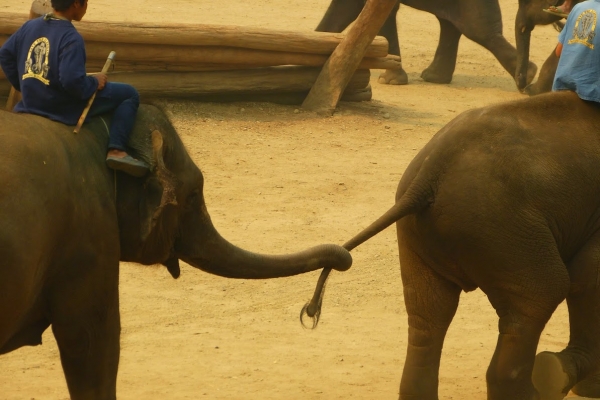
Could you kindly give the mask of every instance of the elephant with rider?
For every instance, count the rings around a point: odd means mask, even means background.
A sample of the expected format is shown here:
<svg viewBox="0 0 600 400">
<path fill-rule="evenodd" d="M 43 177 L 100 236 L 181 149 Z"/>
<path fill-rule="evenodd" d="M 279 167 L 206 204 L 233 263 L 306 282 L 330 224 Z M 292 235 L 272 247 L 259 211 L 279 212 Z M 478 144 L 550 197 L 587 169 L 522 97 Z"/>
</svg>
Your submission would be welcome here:
<svg viewBox="0 0 600 400">
<path fill-rule="evenodd" d="M 264 279 L 295 275 L 329 266 L 342 270 L 349 268 L 352 260 L 348 252 L 337 245 L 321 245 L 294 254 L 270 256 L 253 253 L 237 247 L 224 239 L 212 224 L 203 196 L 204 179 L 166 115 L 154 106 L 141 105 L 129 143 L 131 153 L 151 166 L 151 171 L 143 179 L 109 169 L 105 163 L 110 115 L 95 118 L 86 123 L 78 135 L 74 135 L 71 127 L 39 116 L 0 111 L 1 164 L 0 185 L 0 355 L 24 346 L 41 344 L 42 334 L 50 325 L 57 342 L 71 399 L 114 399 L 120 351 L 119 282 L 119 261 L 128 261 L 148 265 L 163 264 L 175 279 L 180 275 L 179 260 L 183 261 L 198 269 L 224 277 L 244 279 Z"/>
<path fill-rule="evenodd" d="M 571 390 L 580 396 L 600 398 L 600 207 L 600 111 L 596 103 L 583 101 L 572 91 L 561 91 L 471 110 L 459 115 L 434 135 L 408 166 L 398 185 L 395 204 L 373 223 L 344 244 L 344 248 L 352 250 L 396 222 L 403 293 L 408 319 L 408 346 L 400 386 L 400 400 L 437 400 L 441 357 L 445 336 L 457 309 L 461 293 L 481 288 L 498 315 L 498 340 L 486 374 L 488 400 L 560 400 Z M 559 304 L 567 300 L 570 334 L 568 345 L 560 352 L 538 350 L 540 334 Z M 321 275 L 313 300 L 305 308 L 309 316 L 318 316 L 327 269 Z"/>
</svg>

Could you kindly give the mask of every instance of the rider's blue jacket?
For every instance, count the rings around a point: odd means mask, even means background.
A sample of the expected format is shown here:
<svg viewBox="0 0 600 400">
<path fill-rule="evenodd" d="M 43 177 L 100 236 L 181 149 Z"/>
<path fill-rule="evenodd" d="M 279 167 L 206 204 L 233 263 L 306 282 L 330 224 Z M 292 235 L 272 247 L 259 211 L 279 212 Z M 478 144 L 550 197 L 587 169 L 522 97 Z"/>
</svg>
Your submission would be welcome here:
<svg viewBox="0 0 600 400">
<path fill-rule="evenodd" d="M 86 56 L 84 40 L 70 21 L 62 19 L 41 17 L 27 22 L 8 39 L 0 49 L 0 65 L 13 87 L 21 92 L 22 100 L 15 106 L 14 111 L 41 115 L 71 125 L 76 124 L 88 100 L 98 87 L 98 81 L 92 76 L 86 76 Z"/>
<path fill-rule="evenodd" d="M 566 23 L 559 36 L 559 41 L 563 46 L 553 84 L 553 90 L 570 90 L 576 92 L 582 99 L 591 101 L 600 102 L 600 30 L 598 17 L 600 16 L 600 0 L 588 0 L 575 5 L 569 15 Z"/>
</svg>

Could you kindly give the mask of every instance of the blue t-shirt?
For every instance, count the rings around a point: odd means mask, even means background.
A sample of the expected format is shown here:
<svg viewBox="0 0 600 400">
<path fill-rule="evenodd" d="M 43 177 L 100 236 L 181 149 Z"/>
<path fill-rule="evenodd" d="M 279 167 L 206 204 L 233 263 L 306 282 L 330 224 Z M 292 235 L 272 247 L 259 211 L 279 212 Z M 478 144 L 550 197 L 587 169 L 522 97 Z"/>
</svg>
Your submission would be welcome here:
<svg viewBox="0 0 600 400">
<path fill-rule="evenodd" d="M 553 91 L 570 90 L 576 92 L 581 99 L 600 102 L 600 35 L 597 36 L 600 11 L 600 0 L 588 0 L 575 5 L 569 15 L 565 25 L 559 36 L 559 41 L 563 46 L 553 83 Z"/>
<path fill-rule="evenodd" d="M 86 76 L 86 53 L 83 39 L 70 21 L 59 19 L 45 19 L 41 17 L 27 22 L 8 39 L 0 49 L 0 65 L 13 87 L 21 92 L 22 100 L 15 106 L 14 111 L 36 114 L 71 125 L 76 124 L 89 99 L 98 87 L 98 81 L 93 76 Z"/>
</svg>

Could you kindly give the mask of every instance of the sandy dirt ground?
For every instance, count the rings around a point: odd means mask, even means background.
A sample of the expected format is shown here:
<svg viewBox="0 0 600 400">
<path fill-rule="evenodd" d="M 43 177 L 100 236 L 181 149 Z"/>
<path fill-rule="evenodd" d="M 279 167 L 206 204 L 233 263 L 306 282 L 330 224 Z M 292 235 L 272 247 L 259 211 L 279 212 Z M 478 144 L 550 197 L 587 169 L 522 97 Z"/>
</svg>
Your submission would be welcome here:
<svg viewBox="0 0 600 400">
<path fill-rule="evenodd" d="M 215 225 L 228 240 L 249 250 L 268 253 L 288 253 L 326 242 L 342 244 L 392 205 L 396 186 L 406 166 L 432 135 L 458 114 L 471 108 L 522 98 L 512 80 L 488 51 L 463 37 L 453 83 L 444 86 L 422 82 L 419 74 L 433 58 L 439 32 L 437 21 L 432 15 L 402 6 L 398 18 L 404 68 L 409 74 L 409 86 L 387 86 L 376 83 L 380 71 L 372 71 L 373 101 L 362 103 L 342 103 L 333 117 L 319 117 L 290 106 L 256 103 L 215 104 L 194 102 L 171 102 L 164 104 L 189 151 L 205 175 L 205 199 Z M 312 294 L 319 272 L 296 277 L 266 281 L 228 280 L 203 273 L 183 264 L 181 278 L 173 281 L 165 268 L 122 263 L 121 281 L 122 345 L 117 397 L 126 399 L 396 399 L 407 345 L 407 320 L 403 301 L 395 231 L 392 227 L 353 251 L 354 266 L 345 273 L 333 272 L 326 291 L 321 324 L 314 332 L 303 329 L 298 321 L 299 310 Z M 328 6 L 329 0 L 131 0 L 127 1 L 89 0 L 88 20 L 210 23 L 236 25 L 254 25 L 278 29 L 313 30 Z M 460 307 L 446 338 L 440 374 L 440 399 L 485 400 L 485 372 L 495 346 L 497 317 L 481 290 L 462 295 Z M 0 400 L 67 399 L 68 394 L 51 330 L 46 331 L 43 346 L 23 348 L 0 358 Z M 568 341 L 567 312 L 562 304 L 543 333 L 538 350 L 561 350 Z M 532 60 L 540 66 L 555 45 L 557 32 L 550 26 L 535 29 L 532 41 Z M 513 26 L 517 0 L 501 0 L 506 37 L 514 44 Z M 0 0 L 0 11 L 28 12 L 30 0 Z"/>
</svg>

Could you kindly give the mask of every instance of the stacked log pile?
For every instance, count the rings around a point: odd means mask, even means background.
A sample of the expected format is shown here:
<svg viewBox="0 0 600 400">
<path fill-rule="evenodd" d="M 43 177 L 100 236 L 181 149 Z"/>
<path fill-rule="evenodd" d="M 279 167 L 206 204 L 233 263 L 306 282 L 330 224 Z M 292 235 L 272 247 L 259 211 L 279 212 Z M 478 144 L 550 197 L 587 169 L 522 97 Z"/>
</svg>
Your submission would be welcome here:
<svg viewBox="0 0 600 400">
<path fill-rule="evenodd" d="M 247 27 L 193 24 L 163 24 L 84 21 L 73 23 L 86 41 L 87 65 L 89 73 L 99 72 L 111 50 L 117 54 L 110 80 L 133 84 L 138 90 L 142 98 L 160 97 L 205 99 L 210 100 L 230 100 L 256 98 L 275 101 L 279 98 L 285 102 L 301 102 L 312 86 L 326 60 L 343 38 L 343 34 L 319 32 L 296 32 Z M 375 37 L 349 84 L 342 99 L 349 100 L 370 100 L 369 69 L 392 69 L 401 67 L 399 58 L 387 54 L 388 44 L 384 37 Z M 0 45 L 28 19 L 26 14 L 0 13 Z M 0 78 L 0 91 L 6 92 L 7 82 L 3 74 Z"/>
</svg>

